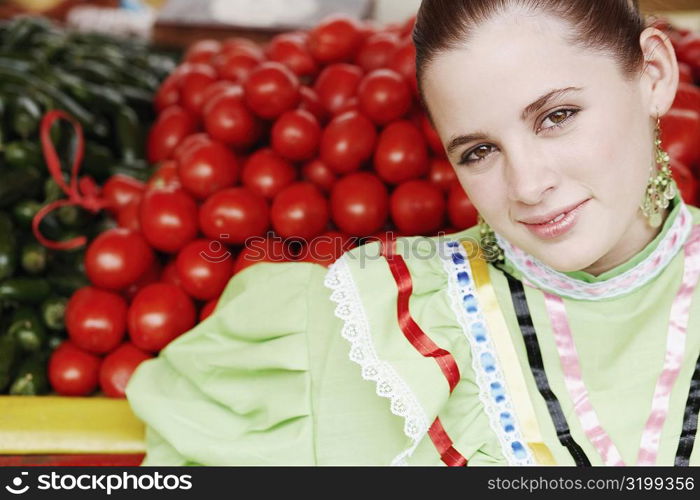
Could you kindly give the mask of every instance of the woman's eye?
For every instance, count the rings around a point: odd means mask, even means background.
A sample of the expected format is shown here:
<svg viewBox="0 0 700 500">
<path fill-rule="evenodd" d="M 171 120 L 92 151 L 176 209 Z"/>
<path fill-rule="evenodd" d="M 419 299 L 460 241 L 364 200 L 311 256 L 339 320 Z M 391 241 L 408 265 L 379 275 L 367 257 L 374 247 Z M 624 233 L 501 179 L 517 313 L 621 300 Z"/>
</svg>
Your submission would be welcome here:
<svg viewBox="0 0 700 500">
<path fill-rule="evenodd" d="M 464 154 L 459 164 L 461 165 L 475 163 L 480 161 L 486 158 L 493 146 L 487 145 L 481 145 L 477 147 Z"/>
<path fill-rule="evenodd" d="M 541 129 L 549 129 L 561 127 L 565 123 L 576 114 L 580 110 L 572 109 L 561 109 L 551 113 L 543 120 Z M 543 125 L 549 120 L 553 125 L 547 127 Z"/>
<path fill-rule="evenodd" d="M 565 125 L 573 116 L 577 114 L 580 110 L 576 109 L 559 109 L 546 116 L 538 132 L 542 130 L 546 131 L 559 128 Z M 491 145 L 482 144 L 473 149 L 470 150 L 463 155 L 459 163 L 461 165 L 474 164 L 486 159 L 489 154 L 495 147 Z M 543 126 L 547 121 L 551 121 L 553 125 L 547 126 Z"/>
</svg>

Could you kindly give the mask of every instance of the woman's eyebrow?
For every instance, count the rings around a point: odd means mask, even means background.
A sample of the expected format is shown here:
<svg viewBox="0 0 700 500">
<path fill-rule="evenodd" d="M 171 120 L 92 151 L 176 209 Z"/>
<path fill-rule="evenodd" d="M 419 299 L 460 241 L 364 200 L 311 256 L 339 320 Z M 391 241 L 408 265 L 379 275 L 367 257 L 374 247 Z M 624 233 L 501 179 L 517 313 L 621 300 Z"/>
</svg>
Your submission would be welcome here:
<svg viewBox="0 0 700 500">
<path fill-rule="evenodd" d="M 551 100 L 558 98 L 570 93 L 583 91 L 583 89 L 579 87 L 566 87 L 568 88 L 556 89 L 548 92 L 526 107 L 521 115 L 521 119 L 524 121 L 532 114 L 538 111 L 543 107 Z"/>
<path fill-rule="evenodd" d="M 543 108 L 547 103 L 554 99 L 562 97 L 570 93 L 583 91 L 583 88 L 577 87 L 565 87 L 567 88 L 555 89 L 550 91 L 545 94 L 526 107 L 521 115 L 523 121 L 527 120 L 529 116 Z M 452 138 L 446 146 L 447 153 L 450 154 L 458 147 L 473 141 L 487 139 L 487 135 L 482 132 L 476 132 L 471 134 L 461 135 Z"/>
</svg>

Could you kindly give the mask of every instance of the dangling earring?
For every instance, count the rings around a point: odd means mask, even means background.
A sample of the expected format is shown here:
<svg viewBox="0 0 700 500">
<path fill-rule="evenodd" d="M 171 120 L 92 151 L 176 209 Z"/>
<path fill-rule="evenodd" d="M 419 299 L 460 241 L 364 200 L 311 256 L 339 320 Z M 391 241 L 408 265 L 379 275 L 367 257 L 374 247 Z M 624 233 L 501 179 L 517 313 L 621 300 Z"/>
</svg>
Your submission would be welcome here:
<svg viewBox="0 0 700 500">
<path fill-rule="evenodd" d="M 485 260 L 490 263 L 494 264 L 505 261 L 503 249 L 498 244 L 494 232 L 490 226 L 486 223 L 481 214 L 478 214 L 478 219 L 480 234 L 480 244 Z"/>
<path fill-rule="evenodd" d="M 676 193 L 672 177 L 670 165 L 670 157 L 667 152 L 661 148 L 660 129 L 660 119 L 657 113 L 657 122 L 655 132 L 655 166 L 659 167 L 657 171 L 650 176 L 647 186 L 644 199 L 640 207 L 643 213 L 648 220 L 649 225 L 654 228 L 658 228 L 662 222 L 662 211 L 668 207 L 670 201 L 675 197 Z M 652 166 L 652 173 L 655 169 Z"/>
</svg>

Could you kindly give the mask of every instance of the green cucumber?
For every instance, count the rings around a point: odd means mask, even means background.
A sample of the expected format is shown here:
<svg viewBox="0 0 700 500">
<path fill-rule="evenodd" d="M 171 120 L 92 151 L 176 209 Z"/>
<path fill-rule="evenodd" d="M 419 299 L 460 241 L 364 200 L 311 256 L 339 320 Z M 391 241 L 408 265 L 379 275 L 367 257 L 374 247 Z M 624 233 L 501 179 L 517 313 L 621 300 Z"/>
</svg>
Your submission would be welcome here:
<svg viewBox="0 0 700 500">
<path fill-rule="evenodd" d="M 47 336 L 45 328 L 38 313 L 33 306 L 20 306 L 15 311 L 12 317 L 10 325 L 8 329 L 8 334 L 14 337 L 22 350 L 29 352 L 34 352 L 38 351 L 44 346 Z"/>
<path fill-rule="evenodd" d="M 29 241 L 23 245 L 20 254 L 21 265 L 24 271 L 31 275 L 37 275 L 41 274 L 46 270 L 49 258 L 49 252 L 47 248 L 37 241 Z"/>
<path fill-rule="evenodd" d="M 10 383 L 14 366 L 16 362 L 19 349 L 16 339 L 12 336 L 7 334 L 0 335 L 0 392 L 4 391 Z"/>
<path fill-rule="evenodd" d="M 5 160 L 8 165 L 22 168 L 26 166 L 43 167 L 44 162 L 41 150 L 39 144 L 34 142 L 21 142 L 17 141 L 6 144 L 4 150 Z"/>
<path fill-rule="evenodd" d="M 26 96 L 19 96 L 14 101 L 10 113 L 12 126 L 17 135 L 25 140 L 37 133 L 42 114 L 41 107 L 33 100 Z"/>
<path fill-rule="evenodd" d="M 0 280 L 11 277 L 15 270 L 17 263 L 17 242 L 12 221 L 8 214 L 4 212 L 0 212 Z"/>
<path fill-rule="evenodd" d="M 0 208 L 8 206 L 25 197 L 33 198 L 39 193 L 42 183 L 42 175 L 36 167 L 28 166 L 19 168 L 17 167 L 6 166 L 0 168 L 0 178 L 2 181 L 0 184 Z"/>
<path fill-rule="evenodd" d="M 0 300 L 15 301 L 21 303 L 31 303 L 36 304 L 40 303 L 50 295 L 51 289 L 48 281 L 42 278 L 28 277 L 13 277 L 0 282 Z"/>
<path fill-rule="evenodd" d="M 50 355 L 46 352 L 37 352 L 26 358 L 19 366 L 17 373 L 9 390 L 9 395 L 20 395 L 35 396 L 44 394 L 49 391 L 49 383 L 47 375 L 47 362 Z"/>
<path fill-rule="evenodd" d="M 66 295 L 71 295 L 81 288 L 82 288 L 91 284 L 84 274 L 79 274 L 72 270 L 52 270 L 46 275 L 46 279 L 55 292 Z"/>
<path fill-rule="evenodd" d="M 25 199 L 16 203 L 12 208 L 13 217 L 18 227 L 27 230 L 31 230 L 33 218 L 43 205 L 39 202 L 32 199 Z"/>
<path fill-rule="evenodd" d="M 50 330 L 59 331 L 63 330 L 65 327 L 64 318 L 68 300 L 66 297 L 58 296 L 52 296 L 45 300 L 41 305 L 41 315 L 44 323 Z"/>
</svg>

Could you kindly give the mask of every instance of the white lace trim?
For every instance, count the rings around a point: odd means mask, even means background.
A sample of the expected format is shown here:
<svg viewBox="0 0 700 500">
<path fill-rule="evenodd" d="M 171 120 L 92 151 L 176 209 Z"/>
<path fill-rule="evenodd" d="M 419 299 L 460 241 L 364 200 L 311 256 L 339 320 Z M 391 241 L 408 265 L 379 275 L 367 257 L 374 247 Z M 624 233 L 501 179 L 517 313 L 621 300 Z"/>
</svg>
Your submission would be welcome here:
<svg viewBox="0 0 700 500">
<path fill-rule="evenodd" d="M 534 461 L 529 449 L 522 437 L 514 408 L 511 401 L 494 346 L 488 331 L 488 327 L 483 317 L 473 285 L 473 276 L 466 253 L 461 245 L 448 242 L 443 242 L 443 251 L 439 252 L 448 280 L 448 293 L 453 312 L 461 327 L 464 335 L 471 348 L 472 365 L 479 390 L 479 397 L 492 429 L 498 438 L 504 455 L 510 465 L 533 465 Z M 474 312 L 469 312 L 465 309 L 464 298 L 470 294 L 473 298 Z M 495 398 L 491 388 L 493 384 L 498 384 L 501 389 L 498 393 L 500 401 Z M 458 273 L 467 273 L 469 280 L 461 284 L 458 281 Z M 513 429 L 507 430 L 501 417 L 506 412 L 512 417 L 505 424 Z M 453 255 L 461 256 L 460 263 L 453 260 Z M 520 456 L 516 456 L 514 445 L 521 450 Z M 480 340 L 477 340 L 477 333 L 481 333 Z"/>
<path fill-rule="evenodd" d="M 326 275 L 324 285 L 332 290 L 331 298 L 336 304 L 335 315 L 344 322 L 341 335 L 351 344 L 349 355 L 350 360 L 360 365 L 362 378 L 376 383 L 376 394 L 391 400 L 391 413 L 404 419 L 404 433 L 412 442 L 411 446 L 394 458 L 391 465 L 404 465 L 407 458 L 411 456 L 429 428 L 427 416 L 417 399 L 406 383 L 388 362 L 381 360 L 378 356 L 373 343 L 368 320 L 344 255 L 332 265 Z"/>
<path fill-rule="evenodd" d="M 538 287 L 562 296 L 584 300 L 602 300 L 622 295 L 636 290 L 656 277 L 669 263 L 683 246 L 690 234 L 692 227 L 692 217 L 685 203 L 680 199 L 680 208 L 672 225 L 657 246 L 648 256 L 633 267 L 621 274 L 604 281 L 590 283 L 574 278 L 555 270 L 511 243 L 496 233 L 496 239 L 510 262 L 526 277 Z"/>
</svg>

